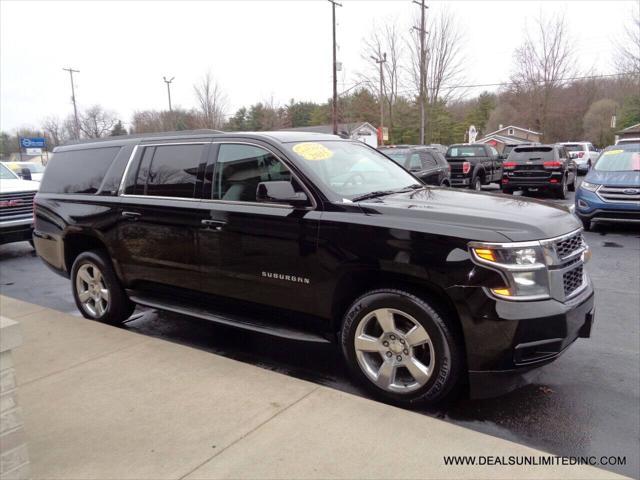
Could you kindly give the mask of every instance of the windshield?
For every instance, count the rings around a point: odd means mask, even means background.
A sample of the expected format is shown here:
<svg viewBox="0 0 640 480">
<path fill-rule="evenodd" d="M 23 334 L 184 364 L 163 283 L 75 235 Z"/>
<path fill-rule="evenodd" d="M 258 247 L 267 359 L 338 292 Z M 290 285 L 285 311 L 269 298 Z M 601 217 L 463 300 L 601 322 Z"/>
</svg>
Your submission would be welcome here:
<svg viewBox="0 0 640 480">
<path fill-rule="evenodd" d="M 485 150 L 483 146 L 475 145 L 461 146 L 450 147 L 446 155 L 448 157 L 475 157 L 486 156 Z"/>
<path fill-rule="evenodd" d="M 18 178 L 9 168 L 4 165 L 4 164 L 0 163 L 0 179 L 10 180 L 8 179 L 14 180 Z"/>
<path fill-rule="evenodd" d="M 411 174 L 375 150 L 358 142 L 332 141 L 321 141 L 317 142 L 306 142 L 287 144 L 289 151 L 309 167 L 331 191 L 340 196 L 349 199 L 372 192 L 398 190 L 408 188 L 419 183 Z"/>
<path fill-rule="evenodd" d="M 25 168 L 29 169 L 31 173 L 42 173 L 44 172 L 44 168 L 43 166 L 36 163 L 19 163 L 15 165 L 14 171 L 19 171 L 23 168 Z"/>
<path fill-rule="evenodd" d="M 617 146 L 609 150 L 604 151 L 596 163 L 594 168 L 598 171 L 640 171 L 640 143 L 635 144 L 617 145 Z"/>
</svg>

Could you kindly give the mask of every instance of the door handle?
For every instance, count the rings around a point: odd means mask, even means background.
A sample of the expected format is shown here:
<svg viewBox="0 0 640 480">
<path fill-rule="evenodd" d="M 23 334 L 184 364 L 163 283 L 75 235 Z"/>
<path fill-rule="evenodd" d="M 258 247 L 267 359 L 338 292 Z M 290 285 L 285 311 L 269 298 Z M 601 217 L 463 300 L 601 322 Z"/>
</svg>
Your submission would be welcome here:
<svg viewBox="0 0 640 480">
<path fill-rule="evenodd" d="M 130 219 L 134 219 L 134 220 L 140 217 L 142 215 L 138 212 L 126 211 L 122 211 L 121 216 L 122 214 L 122 217 Z"/>
<path fill-rule="evenodd" d="M 218 220 L 207 219 L 203 219 L 202 221 L 201 219 L 201 224 L 205 227 L 215 227 L 215 230 L 221 230 L 226 223 L 226 221 Z"/>
</svg>

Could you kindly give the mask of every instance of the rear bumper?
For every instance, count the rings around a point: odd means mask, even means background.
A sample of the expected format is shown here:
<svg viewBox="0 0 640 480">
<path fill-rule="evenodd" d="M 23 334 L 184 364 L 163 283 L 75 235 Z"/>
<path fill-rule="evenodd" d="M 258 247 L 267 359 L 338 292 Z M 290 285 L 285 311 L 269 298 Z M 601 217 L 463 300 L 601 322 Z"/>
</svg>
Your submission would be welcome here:
<svg viewBox="0 0 640 480">
<path fill-rule="evenodd" d="M 516 176 L 508 174 L 503 175 L 501 184 L 505 188 L 520 188 L 524 187 L 545 188 L 559 188 L 564 172 L 552 172 L 549 176 L 545 177 L 538 176 L 534 177 L 520 176 Z"/>
<path fill-rule="evenodd" d="M 457 177 L 452 176 L 450 180 L 452 186 L 469 186 L 471 183 L 471 177 L 461 177 L 455 178 Z"/>
</svg>

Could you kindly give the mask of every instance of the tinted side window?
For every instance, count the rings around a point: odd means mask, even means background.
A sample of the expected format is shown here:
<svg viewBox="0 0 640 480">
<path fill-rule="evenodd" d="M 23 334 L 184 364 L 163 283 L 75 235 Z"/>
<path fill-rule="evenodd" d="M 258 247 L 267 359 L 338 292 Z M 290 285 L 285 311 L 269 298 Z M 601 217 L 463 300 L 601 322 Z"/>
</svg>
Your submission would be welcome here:
<svg viewBox="0 0 640 480">
<path fill-rule="evenodd" d="M 490 146 L 489 147 L 490 151 L 493 156 L 498 156 L 499 154 L 498 152 L 494 147 Z"/>
<path fill-rule="evenodd" d="M 152 154 L 148 152 L 149 148 L 145 149 L 138 173 L 136 185 L 146 176 L 146 188 L 144 195 L 192 198 L 194 191 L 199 169 L 202 160 L 205 144 L 185 144 L 183 145 L 174 145 L 156 146 Z M 145 161 L 150 157 L 149 169 L 145 172 L 146 168 Z"/>
<path fill-rule="evenodd" d="M 418 153 L 412 153 L 409 160 L 409 164 L 408 168 L 411 170 L 420 170 L 423 168 L 420 156 Z"/>
<path fill-rule="evenodd" d="M 97 192 L 109 167 L 122 147 L 110 147 L 68 151 L 54 153 L 50 159 L 40 186 L 40 191 L 47 193 L 65 193 L 92 194 Z"/>
<path fill-rule="evenodd" d="M 219 150 L 214 176 L 213 199 L 254 202 L 256 201 L 256 192 L 258 184 L 265 181 L 292 181 L 291 172 L 274 155 L 262 148 L 250 145 L 234 144 L 221 144 Z"/>
<path fill-rule="evenodd" d="M 421 155 L 423 168 L 428 169 L 434 168 L 437 167 L 437 162 L 435 158 L 434 157 L 432 152 L 421 152 L 420 155 Z"/>
</svg>

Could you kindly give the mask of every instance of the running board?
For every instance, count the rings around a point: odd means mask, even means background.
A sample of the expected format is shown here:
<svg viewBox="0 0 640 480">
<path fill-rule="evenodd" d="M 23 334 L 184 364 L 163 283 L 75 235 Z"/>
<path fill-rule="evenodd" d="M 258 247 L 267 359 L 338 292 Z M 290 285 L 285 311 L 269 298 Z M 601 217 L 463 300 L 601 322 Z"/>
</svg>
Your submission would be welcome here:
<svg viewBox="0 0 640 480">
<path fill-rule="evenodd" d="M 331 343 L 328 339 L 318 334 L 282 325 L 261 321 L 257 319 L 224 313 L 217 313 L 211 312 L 203 308 L 151 297 L 142 295 L 139 291 L 127 291 L 131 301 L 137 304 L 153 308 L 207 320 L 215 323 L 266 334 L 269 335 L 293 340 L 320 343 Z"/>
</svg>

